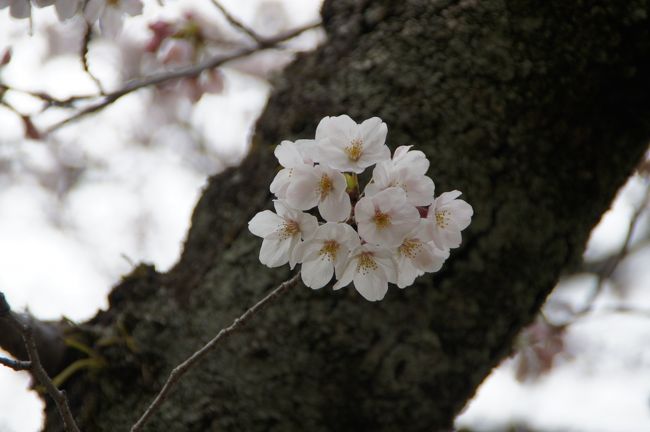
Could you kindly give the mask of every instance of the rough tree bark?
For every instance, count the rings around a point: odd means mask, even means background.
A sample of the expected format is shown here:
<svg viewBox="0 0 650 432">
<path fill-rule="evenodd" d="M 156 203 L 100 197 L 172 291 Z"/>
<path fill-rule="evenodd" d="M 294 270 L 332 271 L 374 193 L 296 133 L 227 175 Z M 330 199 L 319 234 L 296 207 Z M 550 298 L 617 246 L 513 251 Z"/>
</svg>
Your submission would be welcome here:
<svg viewBox="0 0 650 432">
<path fill-rule="evenodd" d="M 110 309 L 86 324 L 67 330 L 68 336 L 84 342 L 106 361 L 106 365 L 77 372 L 64 384 L 84 431 L 124 431 L 137 419 L 173 367 L 289 275 L 288 269 L 267 269 L 258 262 L 259 240 L 247 231 L 247 220 L 271 204 L 268 186 L 277 168 L 271 150 L 280 140 L 311 136 L 320 117 L 347 113 L 358 120 L 377 115 L 389 124 L 389 146 L 412 144 L 428 154 L 438 193 L 458 187 L 476 211 L 462 249 L 454 251 L 442 272 L 402 291 L 393 286 L 383 302 L 369 304 L 350 288 L 337 292 L 296 287 L 226 342 L 184 380 L 146 429 L 152 431 L 261 430 L 288 431 L 433 431 L 450 429 L 454 418 L 492 368 L 509 352 L 515 334 L 531 321 L 563 270 L 578 262 L 589 233 L 643 153 L 650 137 L 650 42 L 649 1 L 479 0 L 340 1 L 326 1 L 322 13 L 329 40 L 315 52 L 301 56 L 275 81 L 275 91 L 257 125 L 251 152 L 241 165 L 211 178 L 196 208 L 181 260 L 165 275 L 144 264 L 123 279 L 110 295 Z M 70 347 L 61 367 L 86 355 Z M 58 430 L 61 422 L 53 414 L 45 429 Z"/>
</svg>

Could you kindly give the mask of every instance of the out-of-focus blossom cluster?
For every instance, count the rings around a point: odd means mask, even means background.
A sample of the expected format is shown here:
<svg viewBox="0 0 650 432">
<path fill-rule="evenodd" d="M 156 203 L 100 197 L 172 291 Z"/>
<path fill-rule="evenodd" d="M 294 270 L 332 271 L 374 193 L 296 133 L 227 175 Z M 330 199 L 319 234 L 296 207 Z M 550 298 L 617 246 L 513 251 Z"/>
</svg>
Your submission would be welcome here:
<svg viewBox="0 0 650 432">
<path fill-rule="evenodd" d="M 100 30 L 105 36 L 114 37 L 120 33 L 122 28 L 124 15 L 136 16 L 142 14 L 143 4 L 141 0 L 89 0 L 85 2 L 80 0 L 0 0 L 0 9 L 8 7 L 11 16 L 18 19 L 27 18 L 31 16 L 32 3 L 37 7 L 41 8 L 54 5 L 59 20 L 63 21 L 69 19 L 78 14 L 83 14 L 89 24 L 99 23 Z"/>
<path fill-rule="evenodd" d="M 150 65 L 152 69 L 158 66 L 166 69 L 187 66 L 198 63 L 205 56 L 207 38 L 204 33 L 204 25 L 199 21 L 195 19 L 192 13 L 186 13 L 183 18 L 175 22 L 159 20 L 149 25 L 152 34 L 144 50 L 154 56 L 156 65 Z M 185 94 L 193 102 L 198 101 L 204 93 L 221 93 L 224 85 L 223 76 L 219 69 L 209 69 L 202 72 L 197 76 L 184 78 L 159 86 L 160 90 L 169 90 L 175 93 Z"/>
<path fill-rule="evenodd" d="M 264 264 L 272 268 L 289 263 L 291 268 L 300 262 L 302 281 L 314 290 L 323 287 L 335 276 L 334 290 L 353 283 L 358 292 L 369 301 L 382 300 L 388 289 L 388 282 L 404 288 L 414 283 L 415 278 L 425 273 L 438 271 L 448 257 L 450 249 L 461 246 L 461 232 L 470 224 L 474 209 L 460 198 L 460 191 L 445 192 L 435 198 L 433 180 L 426 175 L 430 163 L 424 154 L 407 146 L 398 147 L 392 155 L 386 145 L 387 125 L 375 116 L 359 124 L 346 115 L 321 119 L 314 140 L 283 141 L 274 151 L 282 167 L 270 185 L 270 190 L 277 198 L 274 202 L 275 212 L 268 210 L 258 213 L 249 223 L 249 231 L 263 239 L 259 259 Z M 358 175 L 374 165 L 372 178 L 361 192 Z M 314 208 L 323 221 L 307 212 Z"/>
</svg>

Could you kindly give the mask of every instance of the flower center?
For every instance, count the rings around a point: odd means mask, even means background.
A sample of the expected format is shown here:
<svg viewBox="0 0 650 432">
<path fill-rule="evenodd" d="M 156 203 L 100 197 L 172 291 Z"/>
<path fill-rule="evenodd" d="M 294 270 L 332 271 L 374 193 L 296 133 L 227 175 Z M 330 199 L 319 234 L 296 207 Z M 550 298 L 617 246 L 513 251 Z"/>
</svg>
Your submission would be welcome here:
<svg viewBox="0 0 650 432">
<path fill-rule="evenodd" d="M 363 141 L 358 138 L 354 138 L 350 143 L 350 145 L 345 148 L 344 151 L 350 160 L 354 161 L 358 161 L 362 154 L 363 150 Z"/>
<path fill-rule="evenodd" d="M 365 275 L 372 271 L 376 270 L 378 267 L 372 252 L 363 252 L 358 256 L 357 261 L 357 271 Z"/>
<path fill-rule="evenodd" d="M 414 259 L 418 254 L 421 248 L 422 243 L 415 239 L 406 239 L 398 249 L 400 255 L 406 256 L 410 259 Z"/>
<path fill-rule="evenodd" d="M 285 221 L 281 226 L 279 231 L 280 231 L 279 235 L 281 240 L 285 240 L 292 237 L 300 232 L 299 224 L 294 221 Z"/>
<path fill-rule="evenodd" d="M 387 227 L 391 224 L 391 220 L 390 216 L 386 213 L 383 213 L 379 210 L 375 210 L 375 214 L 373 218 L 373 221 L 376 225 L 378 229 L 382 229 Z"/>
<path fill-rule="evenodd" d="M 438 227 L 443 228 L 443 229 L 447 227 L 449 219 L 449 211 L 447 210 L 443 210 L 439 211 L 436 211 L 435 214 L 436 219 L 436 223 Z"/>
<path fill-rule="evenodd" d="M 328 194 L 332 191 L 333 187 L 333 184 L 331 180 L 327 175 L 323 174 L 320 180 L 318 189 L 320 194 L 320 199 L 322 200 L 326 198 Z"/>
<path fill-rule="evenodd" d="M 324 256 L 328 260 L 332 262 L 336 260 L 337 253 L 340 247 L 340 245 L 337 241 L 333 240 L 328 240 L 324 242 L 323 247 L 319 250 L 319 255 Z"/>
</svg>

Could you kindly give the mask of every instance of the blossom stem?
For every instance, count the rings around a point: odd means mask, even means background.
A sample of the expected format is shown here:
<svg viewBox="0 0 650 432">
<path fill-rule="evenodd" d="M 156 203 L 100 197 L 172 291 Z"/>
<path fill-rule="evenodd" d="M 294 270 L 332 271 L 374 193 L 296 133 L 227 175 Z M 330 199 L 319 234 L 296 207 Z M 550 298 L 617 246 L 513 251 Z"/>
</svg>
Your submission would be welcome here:
<svg viewBox="0 0 650 432">
<path fill-rule="evenodd" d="M 158 394 L 143 414 L 132 427 L 130 432 L 136 432 L 141 430 L 144 425 L 151 416 L 167 398 L 174 385 L 200 360 L 216 347 L 218 343 L 231 333 L 240 328 L 254 315 L 279 296 L 298 283 L 300 273 L 299 273 L 281 284 L 250 308 L 245 311 L 242 315 L 235 319 L 231 325 L 220 330 L 215 337 L 172 370 L 167 380 Z"/>
<path fill-rule="evenodd" d="M 352 173 L 354 180 L 356 195 L 357 199 L 359 199 L 361 194 L 360 193 L 360 189 L 358 177 L 356 173 Z"/>
</svg>

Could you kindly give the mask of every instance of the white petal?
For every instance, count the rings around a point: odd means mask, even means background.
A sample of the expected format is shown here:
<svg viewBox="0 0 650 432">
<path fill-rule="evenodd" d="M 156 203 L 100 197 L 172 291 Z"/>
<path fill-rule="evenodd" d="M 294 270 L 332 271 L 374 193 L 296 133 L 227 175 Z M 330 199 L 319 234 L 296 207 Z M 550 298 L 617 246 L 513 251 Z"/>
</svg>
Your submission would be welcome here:
<svg viewBox="0 0 650 432">
<path fill-rule="evenodd" d="M 121 32 L 123 24 L 122 19 L 122 12 L 114 7 L 106 7 L 100 19 L 100 29 L 103 35 L 109 38 L 116 38 Z"/>
<path fill-rule="evenodd" d="M 409 146 L 398 146 L 395 150 L 393 154 L 393 159 L 392 157 L 393 162 L 399 162 L 409 151 L 413 146 L 411 145 Z"/>
<path fill-rule="evenodd" d="M 316 150 L 316 161 L 331 168 L 341 171 L 352 171 L 354 167 L 347 156 L 344 152 L 342 147 L 336 147 L 331 140 L 321 140 L 321 145 Z"/>
<path fill-rule="evenodd" d="M 139 0 L 121 0 L 121 9 L 129 15 L 134 16 L 142 14 L 143 8 L 143 3 Z"/>
<path fill-rule="evenodd" d="M 90 24 L 94 23 L 98 20 L 102 13 L 106 5 L 105 0 L 89 0 L 86 4 L 84 11 L 84 15 L 86 19 Z"/>
<path fill-rule="evenodd" d="M 457 190 L 453 190 L 455 191 L 446 192 L 442 193 L 435 201 L 436 205 L 439 207 L 450 202 L 459 197 L 459 196 L 463 193 Z"/>
<path fill-rule="evenodd" d="M 460 231 L 453 221 L 449 221 L 445 229 L 440 229 L 434 230 L 434 242 L 439 249 L 443 249 L 454 248 L 459 247 L 462 241 L 462 237 Z"/>
<path fill-rule="evenodd" d="M 302 238 L 306 240 L 311 238 L 314 234 L 319 225 L 318 224 L 318 220 L 315 216 L 305 213 L 300 213 L 299 217 L 295 220 L 299 223 L 300 234 Z"/>
<path fill-rule="evenodd" d="M 262 242 L 259 258 L 261 263 L 271 268 L 280 266 L 286 264 L 289 260 L 289 256 L 292 245 L 290 239 L 283 240 L 267 239 Z"/>
<path fill-rule="evenodd" d="M 357 273 L 354 278 L 354 285 L 357 290 L 366 300 L 373 301 L 377 301 L 383 299 L 388 289 L 387 280 L 384 274 L 378 271 L 373 271 L 366 274 Z"/>
<path fill-rule="evenodd" d="M 339 279 L 333 287 L 334 291 L 344 287 L 348 285 L 352 282 L 355 275 L 356 271 L 357 264 L 355 259 L 350 259 L 347 264 L 344 268 L 343 272 Z M 338 278 L 338 272 L 337 275 Z"/>
<path fill-rule="evenodd" d="M 270 186 L 270 191 L 278 197 L 283 199 L 286 198 L 286 191 L 290 183 L 292 176 L 292 169 L 282 169 L 277 173 Z"/>
<path fill-rule="evenodd" d="M 327 117 L 323 118 L 317 127 L 315 136 L 316 140 L 319 140 L 327 138 L 331 140 L 333 145 L 342 148 L 346 147 L 349 143 L 351 133 L 357 127 L 357 123 L 348 116 L 345 115 L 334 117 Z"/>
<path fill-rule="evenodd" d="M 383 272 L 388 282 L 397 283 L 397 277 L 398 271 L 397 262 L 392 254 L 387 249 L 379 252 L 375 252 L 375 260 L 379 267 Z"/>
<path fill-rule="evenodd" d="M 418 275 L 418 270 L 413 264 L 410 259 L 403 257 L 398 261 L 398 271 L 397 286 L 400 288 L 404 288 L 408 286 L 412 285 L 415 279 Z"/>
<path fill-rule="evenodd" d="M 381 244 L 385 242 L 384 236 L 378 233 L 379 231 L 374 223 L 370 222 L 371 223 L 358 223 L 358 231 L 361 238 L 365 241 L 371 244 Z M 388 241 L 388 243 L 393 243 L 392 241 Z"/>
<path fill-rule="evenodd" d="M 303 159 L 295 143 L 285 140 L 275 148 L 274 153 L 280 164 L 281 165 L 286 168 L 292 168 L 299 165 L 303 165 Z"/>
<path fill-rule="evenodd" d="M 392 181 L 394 176 L 392 166 L 389 162 L 381 162 L 376 165 L 373 171 L 372 181 L 366 186 L 365 191 L 366 196 L 373 196 L 382 191 L 390 187 Z"/>
<path fill-rule="evenodd" d="M 341 222 L 346 220 L 349 218 L 351 211 L 351 203 L 349 195 L 344 192 L 338 196 L 330 193 L 318 206 L 319 211 L 323 218 L 324 219 L 329 222 Z"/>
<path fill-rule="evenodd" d="M 361 157 L 356 163 L 364 168 L 374 165 L 376 163 L 383 161 L 388 161 L 390 158 L 390 149 L 385 145 L 381 146 L 377 146 L 364 149 L 363 153 Z"/>
<path fill-rule="evenodd" d="M 316 259 L 303 263 L 301 270 L 301 276 L 305 285 L 313 289 L 321 288 L 328 283 L 331 279 L 334 271 L 333 264 L 329 261 L 321 256 Z"/>
<path fill-rule="evenodd" d="M 405 181 L 406 194 L 406 198 L 408 202 L 416 206 L 429 206 L 433 201 L 435 186 L 433 180 L 426 176 L 415 176 Z"/>
<path fill-rule="evenodd" d="M 403 207 L 406 201 L 406 194 L 401 188 L 391 187 L 380 192 L 376 195 L 372 197 L 373 202 L 382 212 L 386 213 L 390 211 L 391 209 Z"/>
<path fill-rule="evenodd" d="M 248 223 L 248 227 L 250 232 L 255 235 L 263 238 L 268 236 L 277 230 L 283 224 L 284 220 L 276 214 L 269 210 L 265 210 L 256 214 Z"/>
<path fill-rule="evenodd" d="M 66 20 L 74 16 L 78 11 L 81 5 L 80 0 L 56 0 L 55 8 L 58 17 L 60 21 Z"/>
<path fill-rule="evenodd" d="M 346 224 L 338 224 L 343 226 L 343 232 L 344 237 L 336 239 L 350 251 L 360 246 L 360 239 L 358 233 L 353 228 Z"/>
<path fill-rule="evenodd" d="M 364 143 L 364 152 L 367 148 L 369 150 L 373 147 L 382 147 L 385 143 L 387 132 L 387 126 L 379 117 L 374 117 L 363 121 L 359 127 L 361 137 Z M 390 154 L 389 152 L 388 158 L 390 158 Z"/>
<path fill-rule="evenodd" d="M 375 209 L 372 198 L 364 197 L 359 200 L 355 206 L 354 214 L 357 224 L 362 223 L 371 223 L 371 220 L 375 213 Z"/>
<path fill-rule="evenodd" d="M 473 208 L 469 204 L 462 200 L 454 200 L 445 206 L 445 208 L 451 210 L 452 218 L 457 224 L 459 229 L 463 230 L 471 223 L 471 219 L 473 215 Z"/>
<path fill-rule="evenodd" d="M 416 255 L 412 260 L 414 265 L 420 270 L 426 272 L 435 272 L 439 270 L 449 255 L 449 252 L 436 249 L 431 245 L 426 243 L 421 246 Z"/>
<path fill-rule="evenodd" d="M 297 148 L 302 158 L 302 162 L 306 164 L 313 165 L 315 158 L 317 144 L 315 140 L 307 139 L 300 139 L 295 142 Z"/>
<path fill-rule="evenodd" d="M 284 219 L 293 220 L 297 218 L 301 211 L 291 208 L 286 201 L 279 199 L 277 200 L 273 200 L 275 210 L 278 215 Z"/>
<path fill-rule="evenodd" d="M 430 164 L 424 153 L 418 150 L 412 151 L 403 151 L 404 147 L 408 150 L 411 146 L 403 146 L 396 149 L 392 160 L 395 167 L 400 170 L 406 170 L 415 175 L 425 175 L 428 169 Z"/>
<path fill-rule="evenodd" d="M 318 167 L 310 167 L 306 164 L 301 167 L 295 167 L 293 170 L 292 179 L 286 191 L 286 200 L 289 205 L 297 209 L 304 210 L 309 210 L 317 205 L 320 197 L 319 189 L 320 177 L 320 172 Z"/>
</svg>

